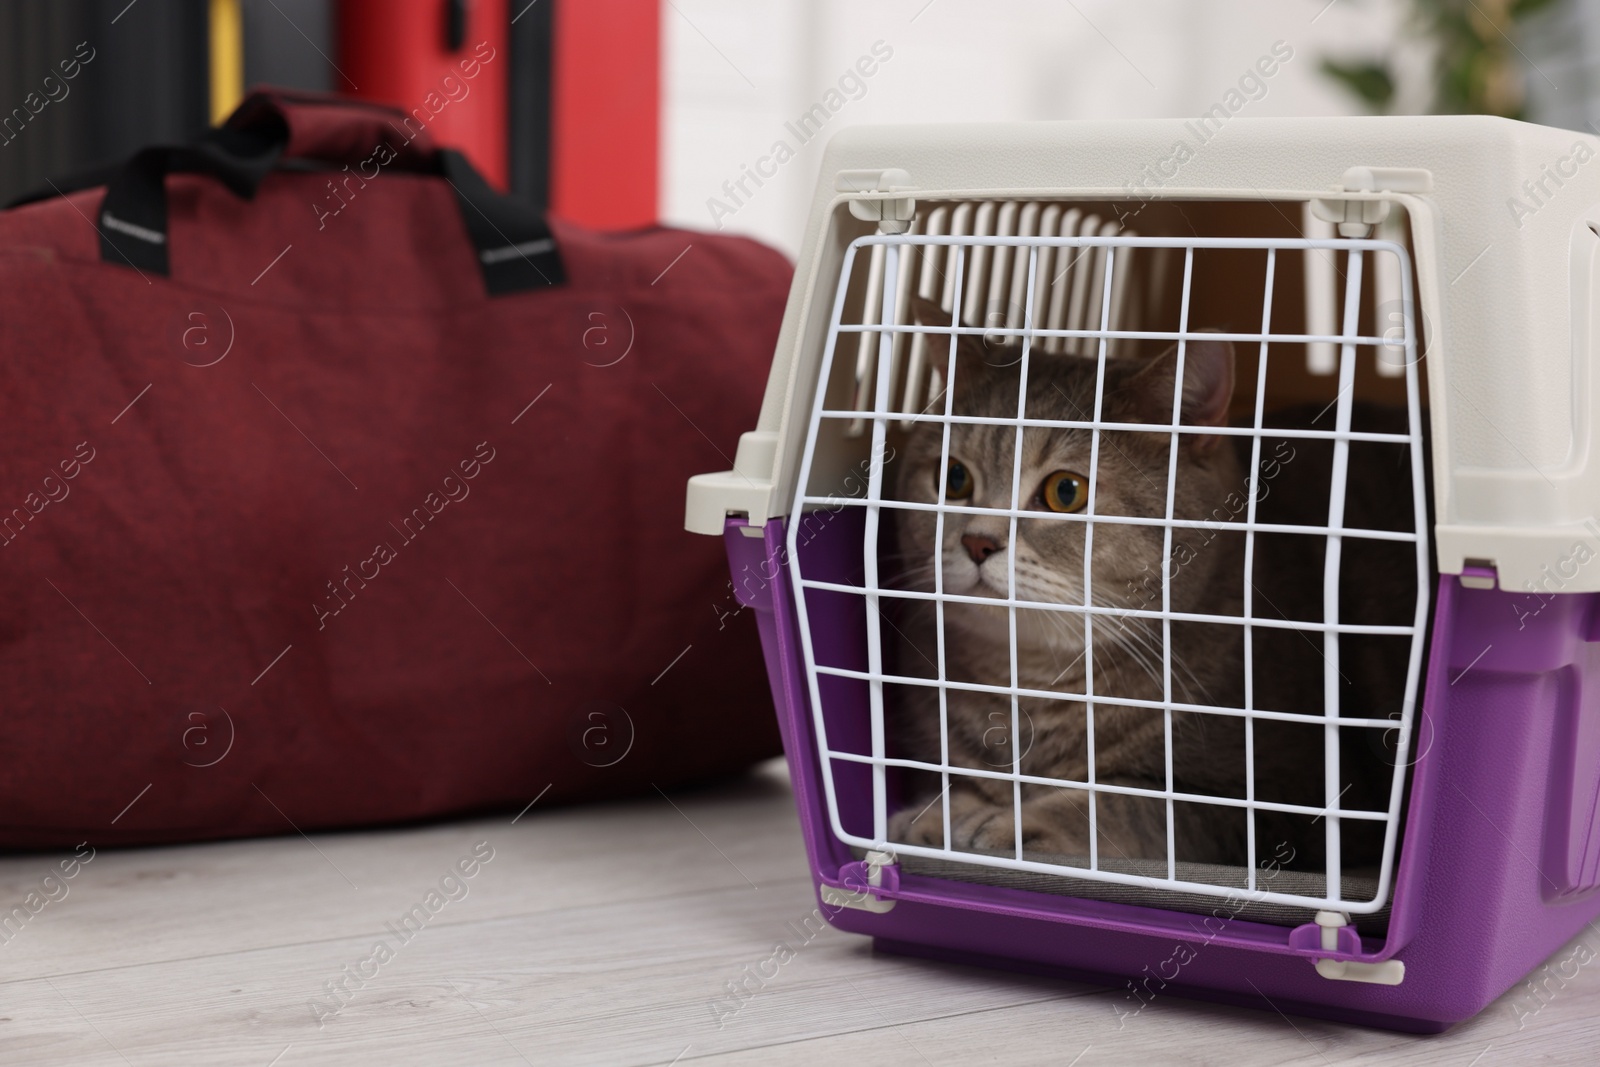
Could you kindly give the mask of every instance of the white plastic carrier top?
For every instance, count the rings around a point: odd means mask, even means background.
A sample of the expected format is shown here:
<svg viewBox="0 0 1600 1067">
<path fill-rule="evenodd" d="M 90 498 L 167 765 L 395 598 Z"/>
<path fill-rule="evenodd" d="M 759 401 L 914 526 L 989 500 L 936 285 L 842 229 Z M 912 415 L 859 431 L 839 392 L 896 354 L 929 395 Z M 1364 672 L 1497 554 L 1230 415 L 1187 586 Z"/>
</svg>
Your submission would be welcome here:
<svg viewBox="0 0 1600 1067">
<path fill-rule="evenodd" d="M 828 144 L 757 428 L 741 437 L 733 471 L 699 476 L 689 484 L 686 524 L 690 531 L 719 535 L 729 514 L 759 525 L 790 510 L 846 247 L 865 232 L 901 233 L 928 202 L 1088 202 L 1132 204 L 1191 201 L 1300 202 L 1305 206 L 1306 236 L 1366 236 L 1377 222 L 1400 220 L 1414 260 L 1417 307 L 1404 297 L 1405 335 L 1418 337 L 1431 421 L 1435 562 L 1439 572 L 1495 571 L 1501 589 L 1600 592 L 1600 568 L 1559 569 L 1576 543 L 1589 543 L 1600 502 L 1600 384 L 1592 362 L 1600 337 L 1600 141 L 1588 135 L 1489 117 L 1232 119 L 1215 131 L 1183 120 L 859 127 L 841 132 Z"/>
</svg>

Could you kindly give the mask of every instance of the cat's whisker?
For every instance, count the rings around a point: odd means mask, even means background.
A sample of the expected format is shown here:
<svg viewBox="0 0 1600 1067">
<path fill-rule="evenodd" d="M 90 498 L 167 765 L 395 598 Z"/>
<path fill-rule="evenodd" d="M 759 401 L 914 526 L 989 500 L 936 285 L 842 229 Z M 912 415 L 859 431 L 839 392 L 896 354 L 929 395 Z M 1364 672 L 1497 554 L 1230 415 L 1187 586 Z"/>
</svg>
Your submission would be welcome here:
<svg viewBox="0 0 1600 1067">
<path fill-rule="evenodd" d="M 1166 656 L 1172 667 L 1173 682 L 1182 703 L 1212 703 L 1205 686 L 1175 647 L 1168 647 Z M 1154 633 L 1156 620 L 1113 616 L 1121 623 L 1122 629 L 1131 639 L 1139 641 L 1151 655 L 1158 658 L 1162 656 L 1164 642 L 1158 641 Z"/>
<path fill-rule="evenodd" d="M 1140 667 L 1153 684 L 1159 688 L 1162 684 L 1162 676 L 1154 655 L 1141 643 L 1137 641 L 1126 631 L 1113 631 L 1111 635 L 1112 640 L 1134 663 Z"/>
<path fill-rule="evenodd" d="M 1099 616 L 1111 623 L 1108 633 L 1114 645 L 1122 650 L 1148 676 L 1152 683 L 1159 687 L 1163 686 L 1163 675 L 1157 663 L 1161 655 L 1161 649 L 1145 624 L 1150 621 L 1117 614 Z M 1121 607 L 1102 594 L 1094 599 L 1096 606 L 1115 609 Z"/>
</svg>

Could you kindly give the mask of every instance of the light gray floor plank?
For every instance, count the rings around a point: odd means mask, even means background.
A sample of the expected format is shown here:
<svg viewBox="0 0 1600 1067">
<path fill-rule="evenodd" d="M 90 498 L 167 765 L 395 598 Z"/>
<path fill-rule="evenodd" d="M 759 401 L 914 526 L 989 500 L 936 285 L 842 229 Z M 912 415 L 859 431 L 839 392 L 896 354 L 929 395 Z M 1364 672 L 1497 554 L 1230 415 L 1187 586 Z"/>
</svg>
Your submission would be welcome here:
<svg viewBox="0 0 1600 1067">
<path fill-rule="evenodd" d="M 1417 1038 L 1165 998 L 1120 1029 L 1106 989 L 872 954 L 866 941 L 828 928 L 808 939 L 795 930 L 816 908 L 783 777 L 770 772 L 710 791 L 606 805 L 532 811 L 512 826 L 509 817 L 393 831 L 280 839 L 96 854 L 63 900 L 50 905 L 0 947 L 0 1064 L 240 1064 L 262 1067 L 359 1063 L 392 1064 L 796 1064 L 862 1058 L 902 1063 L 1197 1064 L 1500 1064 L 1587 1062 L 1597 1034 L 1600 983 L 1590 963 L 1535 1015 L 1519 1020 L 1511 1005 L 1518 991 L 1446 1036 Z M 385 939 L 394 954 L 333 1013 L 324 985 L 367 956 L 386 928 L 437 883 L 441 872 L 486 839 L 496 856 L 410 940 Z M 779 939 L 796 947 L 796 955 L 732 1011 L 724 986 L 770 954 Z M 0 902 L 18 897 L 47 870 L 47 856 L 0 859 Z"/>
<path fill-rule="evenodd" d="M 69 959 L 86 968 L 207 955 L 374 932 L 409 908 L 479 841 L 488 841 L 496 856 L 468 886 L 467 898 L 444 909 L 439 921 L 448 923 L 717 888 L 727 884 L 805 878 L 807 869 L 782 775 L 761 775 L 720 789 L 709 802 L 692 793 L 674 799 L 683 813 L 659 799 L 561 809 L 533 808 L 511 825 L 511 817 L 376 832 L 314 835 L 315 846 L 302 836 L 140 850 L 101 850 L 66 886 L 66 897 L 48 905 L 0 946 L 0 981 L 61 971 Z M 51 872 L 65 853 L 0 859 L 0 910 L 17 904 Z M 141 910 L 136 925 L 128 922 L 128 909 L 158 898 L 165 906 Z M 620 859 L 647 855 L 642 866 Z"/>
</svg>

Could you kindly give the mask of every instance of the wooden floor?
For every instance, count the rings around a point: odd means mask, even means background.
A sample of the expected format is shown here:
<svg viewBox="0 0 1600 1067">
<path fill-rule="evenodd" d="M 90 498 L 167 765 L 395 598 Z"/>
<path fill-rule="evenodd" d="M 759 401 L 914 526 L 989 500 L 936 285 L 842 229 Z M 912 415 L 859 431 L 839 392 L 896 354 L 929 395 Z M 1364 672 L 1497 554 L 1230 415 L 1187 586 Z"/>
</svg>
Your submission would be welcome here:
<svg viewBox="0 0 1600 1067">
<path fill-rule="evenodd" d="M 817 935 L 734 1011 L 723 988 L 789 941 L 815 905 L 782 767 L 770 764 L 746 779 L 712 789 L 581 808 L 531 807 L 524 815 L 408 829 L 99 853 L 68 882 L 44 883 L 61 858 L 27 854 L 0 859 L 0 910 L 44 889 L 55 897 L 0 944 L 0 1065 L 222 1064 L 269 1067 L 315 1064 L 801 1064 L 818 1063 L 1140 1065 L 1514 1064 L 1591 1062 L 1600 1033 L 1600 962 L 1586 966 L 1535 1014 L 1518 1018 L 1509 997 L 1445 1036 L 1416 1038 L 1164 997 L 1119 1029 L 1111 992 L 1075 984 L 873 955 L 866 940 L 829 929 Z M 444 878 L 475 851 L 491 857 L 468 878 Z"/>
</svg>

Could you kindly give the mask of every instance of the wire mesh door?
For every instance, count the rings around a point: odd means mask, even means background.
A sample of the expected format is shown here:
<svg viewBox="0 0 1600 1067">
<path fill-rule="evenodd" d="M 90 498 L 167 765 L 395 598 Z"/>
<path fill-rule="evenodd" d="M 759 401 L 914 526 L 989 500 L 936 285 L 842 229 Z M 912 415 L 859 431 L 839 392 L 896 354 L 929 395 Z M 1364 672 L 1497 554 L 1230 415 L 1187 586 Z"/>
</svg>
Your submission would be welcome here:
<svg viewBox="0 0 1600 1067">
<path fill-rule="evenodd" d="M 1409 250 L 1392 239 L 1116 237 L 1056 210 L 1017 236 L 958 233 L 954 212 L 909 234 L 860 236 L 847 247 L 836 289 L 788 532 L 788 555 L 832 830 L 846 844 L 948 861 L 1218 897 L 1238 890 L 1198 876 L 1185 860 L 1191 808 L 1243 827 L 1236 861 L 1244 886 L 1263 902 L 1372 914 L 1390 893 L 1429 601 L 1418 350 Z M 1220 253 L 1260 256 L 1259 329 L 1205 330 L 1190 317 L 1197 272 Z M 1273 324 L 1275 280 L 1288 260 L 1315 257 L 1342 262 L 1342 323 L 1336 332 L 1311 332 L 1306 315 L 1285 330 Z M 1336 353 L 1335 397 L 1308 425 L 1269 425 L 1266 401 L 1271 362 L 1330 348 Z M 1272 522 L 1263 515 L 1269 446 L 1320 450 L 1327 500 L 1316 515 Z M 1400 552 L 1405 618 L 1380 623 L 1340 619 L 1354 577 L 1342 564 L 1373 545 Z M 1196 373 L 1223 347 L 1255 356 L 1253 417 L 1190 419 Z M 1322 892 L 1276 888 L 1258 873 L 1272 843 L 1258 839 L 1258 825 L 1276 817 L 1316 827 Z M 1284 617 L 1263 607 L 1261 574 L 1267 546 L 1285 540 L 1315 547 L 1315 617 Z M 821 574 L 799 540 L 804 514 L 855 508 L 863 528 L 859 580 Z M 1242 550 L 1241 587 L 1218 603 L 1189 603 L 1183 547 L 1219 533 Z M 1242 656 L 1241 689 L 1223 700 L 1188 683 L 1174 633 L 1211 627 L 1224 660 Z M 1261 693 L 1272 668 L 1256 649 L 1293 638 L 1316 653 L 1318 677 L 1297 706 L 1269 705 Z M 1395 427 L 1361 429 L 1353 395 L 1361 362 L 1404 369 L 1405 403 Z M 1196 788 L 1181 763 L 1196 731 L 1241 738 L 1243 761 L 1238 787 Z M 1015 391 L 1001 408 L 962 410 L 962 381 L 965 344 L 1000 352 Z M 1403 503 L 1404 523 L 1369 527 L 1352 520 L 1376 491 L 1366 475 L 1351 475 L 1351 447 L 1397 449 L 1386 492 Z M 1227 448 L 1246 472 L 1240 508 L 1198 515 L 1186 477 Z M 1377 806 L 1353 806 L 1347 799 L 1352 734 L 1381 738 L 1389 771 Z M 1099 561 L 1127 542 L 1160 565 L 1143 601 L 1105 589 Z M 859 662 L 819 655 L 817 635 L 832 625 L 818 597 L 850 602 L 866 621 Z M 1143 760 L 1159 768 L 1139 785 L 1104 771 L 1112 724 L 1142 714 Z M 987 677 L 955 672 L 962 613 L 986 619 L 1006 655 Z M 936 457 L 937 490 L 921 501 L 895 490 L 892 440 L 919 441 Z M 999 456 L 988 501 L 981 504 L 958 474 L 951 440 L 983 431 Z M 1347 709 L 1362 648 L 1377 640 L 1399 651 L 1384 711 L 1366 695 Z M 1029 835 L 1049 834 L 1047 798 L 1087 814 L 1084 848 L 1069 855 L 1029 853 Z M 1165 467 L 1132 465 L 1149 490 L 1143 507 L 1117 506 L 1107 471 L 1135 442 L 1164 451 Z M 1132 866 L 1106 851 L 1109 823 L 1137 805 L 1163 845 Z M 1274 739 L 1290 731 L 1322 742 L 1289 773 L 1320 785 L 1315 800 L 1289 801 L 1261 789 L 1291 757 Z M 994 763 L 954 758 L 964 714 L 981 700 L 1005 751 Z M 1087 450 L 1087 473 L 1029 481 L 1036 434 Z M 1122 405 L 1142 369 L 1163 359 L 1171 380 L 1162 415 L 1130 419 Z M 1363 335 L 1367 269 L 1400 281 L 1404 312 Z M 930 560 L 883 566 L 884 522 L 932 529 Z M 1066 417 L 1039 399 L 1066 359 L 1094 393 Z M 934 636 L 917 671 L 895 659 L 902 610 L 930 619 Z M 1357 830 L 1381 836 L 1372 879 L 1351 891 L 1343 848 Z M 1063 594 L 1043 597 L 1023 540 L 1063 535 L 1074 530 L 1046 585 Z M 895 752 L 898 703 L 926 708 L 922 728 L 938 742 L 916 755 Z M 914 773 L 939 786 L 908 832 L 891 781 Z M 827 474 L 841 444 L 853 439 L 863 456 L 864 493 L 841 492 Z M 1085 756 L 1047 765 L 1031 746 L 1055 728 L 1034 721 L 1066 722 Z M 1163 278 L 1174 277 L 1176 322 L 1141 322 L 1133 310 Z M 1066 631 L 1054 649 L 1069 685 L 1038 682 L 1035 634 Z M 980 570 L 997 551 L 986 588 L 954 590 L 947 574 L 965 552 Z M 1148 676 L 1146 696 L 1110 691 L 1118 654 Z M 983 831 L 993 848 L 959 840 L 977 794 L 994 804 Z M 845 702 L 861 717 L 860 743 L 829 743 Z M 858 797 L 839 787 L 847 770 L 871 783 Z M 1136 356 L 1138 346 L 1171 346 L 1158 361 Z M 917 583 L 895 579 L 909 564 L 924 568 Z M 948 536 L 982 520 L 990 534 Z"/>
</svg>

